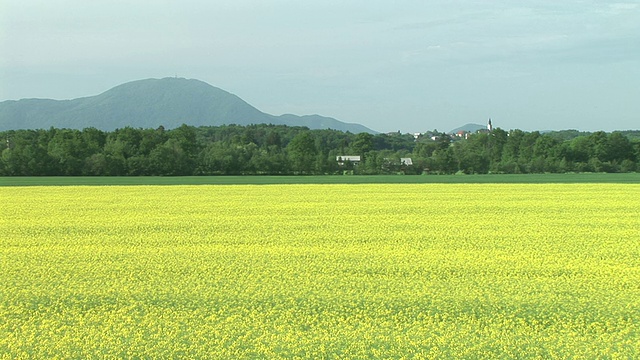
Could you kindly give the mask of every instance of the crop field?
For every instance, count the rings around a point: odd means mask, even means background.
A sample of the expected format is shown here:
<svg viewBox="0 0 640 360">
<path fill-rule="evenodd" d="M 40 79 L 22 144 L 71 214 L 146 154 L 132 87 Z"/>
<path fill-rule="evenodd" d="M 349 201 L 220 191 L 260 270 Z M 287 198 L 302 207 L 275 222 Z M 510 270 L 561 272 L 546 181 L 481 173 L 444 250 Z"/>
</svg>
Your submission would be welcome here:
<svg viewBox="0 0 640 360">
<path fill-rule="evenodd" d="M 282 185 L 60 186 L 0 187 L 0 359 L 57 358 L 524 358 L 625 359 L 640 358 L 640 184 L 290 184 Z"/>
</svg>

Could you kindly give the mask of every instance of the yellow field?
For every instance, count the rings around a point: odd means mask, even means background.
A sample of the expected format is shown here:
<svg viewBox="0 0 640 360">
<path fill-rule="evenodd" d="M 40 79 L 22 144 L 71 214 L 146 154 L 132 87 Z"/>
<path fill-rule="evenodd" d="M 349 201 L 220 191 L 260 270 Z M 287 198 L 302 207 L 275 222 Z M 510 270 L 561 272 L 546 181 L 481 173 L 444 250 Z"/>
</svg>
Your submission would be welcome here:
<svg viewBox="0 0 640 360">
<path fill-rule="evenodd" d="M 640 358 L 640 185 L 585 184 L 543 185 L 396 185 L 294 185 L 43 187 L 0 187 L 0 358 L 389 358 Z"/>
</svg>

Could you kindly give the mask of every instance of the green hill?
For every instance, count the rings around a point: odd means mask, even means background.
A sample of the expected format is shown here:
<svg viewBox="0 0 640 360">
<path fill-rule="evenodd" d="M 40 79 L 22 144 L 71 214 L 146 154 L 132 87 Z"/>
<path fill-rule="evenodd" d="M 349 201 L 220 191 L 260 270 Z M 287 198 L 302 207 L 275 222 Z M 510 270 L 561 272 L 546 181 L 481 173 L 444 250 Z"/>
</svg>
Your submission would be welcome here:
<svg viewBox="0 0 640 360">
<path fill-rule="evenodd" d="M 470 123 L 467 124 L 462 126 L 451 130 L 447 133 L 454 134 L 460 131 L 470 132 L 472 133 L 477 132 L 477 131 L 482 129 L 486 129 L 487 127 L 486 125 L 482 125 Z"/>
<path fill-rule="evenodd" d="M 269 123 L 279 125 L 306 126 L 312 129 L 325 129 L 329 128 L 356 133 L 363 132 L 375 133 L 376 132 L 361 125 L 344 123 L 332 118 L 322 117 L 317 115 L 303 116 L 289 115 L 275 116 L 261 112 L 235 95 L 198 80 L 178 78 L 165 78 L 134 81 L 117 86 L 99 95 L 71 100 L 27 99 L 16 101 L 5 101 L 0 103 L 0 130 L 49 128 L 50 127 L 79 129 L 93 127 L 104 130 L 112 130 L 129 126 L 137 128 L 156 128 L 161 125 L 167 128 L 176 128 L 183 124 L 195 126 L 217 126 L 227 124 L 245 125 L 263 123 Z"/>
</svg>

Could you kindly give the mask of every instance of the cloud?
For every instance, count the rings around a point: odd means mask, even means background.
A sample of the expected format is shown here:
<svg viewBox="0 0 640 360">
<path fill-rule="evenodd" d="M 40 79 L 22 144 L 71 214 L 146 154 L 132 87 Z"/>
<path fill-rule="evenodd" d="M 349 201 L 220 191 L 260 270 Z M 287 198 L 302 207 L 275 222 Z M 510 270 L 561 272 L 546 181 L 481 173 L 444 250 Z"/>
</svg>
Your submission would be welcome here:
<svg viewBox="0 0 640 360">
<path fill-rule="evenodd" d="M 609 5 L 609 11 L 614 14 L 618 14 L 640 8 L 640 4 L 634 3 L 615 3 Z"/>
</svg>

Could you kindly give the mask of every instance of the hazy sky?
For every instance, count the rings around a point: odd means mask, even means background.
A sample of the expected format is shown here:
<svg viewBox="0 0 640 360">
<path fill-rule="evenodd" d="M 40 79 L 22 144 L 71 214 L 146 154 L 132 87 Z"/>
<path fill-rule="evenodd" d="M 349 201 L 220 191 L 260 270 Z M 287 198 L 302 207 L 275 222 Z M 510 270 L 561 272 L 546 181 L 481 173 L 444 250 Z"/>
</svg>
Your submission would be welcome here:
<svg viewBox="0 0 640 360">
<path fill-rule="evenodd" d="M 0 0 L 0 101 L 30 97 L 64 99 L 95 95 L 122 83 L 139 79 L 175 76 L 198 79 L 238 95 L 257 108 L 268 113 L 320 114 L 348 122 L 357 122 L 379 131 L 418 132 L 435 129 L 446 131 L 469 122 L 484 124 L 490 116 L 495 126 L 505 129 L 539 130 L 572 128 L 586 130 L 640 129 L 640 1 L 546 0 L 533 1 L 463 0 L 321 0 L 154 0 L 144 1 L 100 0 Z"/>
</svg>

